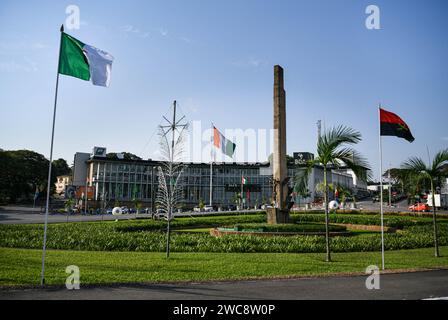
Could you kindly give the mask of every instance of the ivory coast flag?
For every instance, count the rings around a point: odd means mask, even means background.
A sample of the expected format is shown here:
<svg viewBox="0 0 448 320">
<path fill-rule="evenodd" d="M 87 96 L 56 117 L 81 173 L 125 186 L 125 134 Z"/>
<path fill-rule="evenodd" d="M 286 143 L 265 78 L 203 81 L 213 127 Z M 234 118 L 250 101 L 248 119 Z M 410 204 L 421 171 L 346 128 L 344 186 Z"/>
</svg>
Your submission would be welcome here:
<svg viewBox="0 0 448 320">
<path fill-rule="evenodd" d="M 112 63 L 114 59 L 110 54 L 94 47 L 86 44 L 67 34 L 62 31 L 59 64 L 59 68 L 58 73 L 75 77 L 86 81 L 91 80 L 94 85 L 109 87 L 110 78 Z"/>
<path fill-rule="evenodd" d="M 225 138 L 225 136 L 215 127 L 213 127 L 213 143 L 215 147 L 219 149 L 225 154 L 230 157 L 232 157 L 234 153 L 236 146 L 236 144 Z"/>
</svg>

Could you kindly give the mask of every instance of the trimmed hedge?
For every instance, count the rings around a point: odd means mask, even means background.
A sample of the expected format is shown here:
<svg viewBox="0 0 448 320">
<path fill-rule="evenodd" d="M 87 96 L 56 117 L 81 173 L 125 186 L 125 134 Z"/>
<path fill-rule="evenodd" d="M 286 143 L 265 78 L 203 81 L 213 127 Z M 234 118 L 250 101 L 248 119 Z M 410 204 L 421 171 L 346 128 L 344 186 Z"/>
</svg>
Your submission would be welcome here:
<svg viewBox="0 0 448 320">
<path fill-rule="evenodd" d="M 371 215 L 343 214 L 336 214 L 332 213 L 329 215 L 330 223 L 355 224 L 372 225 L 380 225 L 381 223 L 379 214 L 376 216 Z M 420 225 L 424 225 L 432 223 L 432 219 L 427 217 L 418 218 L 414 217 L 388 216 L 384 216 L 384 225 L 390 227 L 401 229 L 412 226 Z M 321 223 L 325 222 L 325 214 L 318 214 L 295 214 L 291 215 L 292 220 L 296 223 L 309 222 L 317 222 Z"/>
<path fill-rule="evenodd" d="M 166 222 L 160 221 L 119 221 L 113 222 L 50 224 L 48 228 L 47 248 L 54 249 L 104 251 L 131 251 L 164 252 L 166 242 L 166 235 L 163 231 Z M 283 237 L 279 236 L 265 237 L 246 235 L 229 235 L 217 238 L 204 233 L 191 233 L 173 232 L 171 239 L 171 251 L 176 252 L 287 252 L 291 253 L 308 252 L 325 252 L 325 236 L 295 236 Z M 432 227 L 431 223 L 425 222 L 421 225 L 418 221 L 412 226 L 404 226 L 402 231 L 392 234 L 385 234 L 385 245 L 387 250 L 433 247 Z M 5 247 L 42 249 L 43 233 L 43 225 L 0 225 L 0 246 Z M 379 232 L 345 237 L 331 237 L 331 247 L 333 252 L 379 251 L 381 244 Z M 266 219 L 262 216 L 238 216 L 215 218 L 180 218 L 173 221 L 173 225 L 190 227 L 207 224 L 213 224 L 218 226 L 253 223 L 261 221 L 246 221 L 248 220 Z M 448 223 L 439 223 L 439 245 L 448 245 Z M 400 223 L 407 224 L 409 220 L 403 219 Z M 361 219 L 372 217 L 357 216 Z"/>
<path fill-rule="evenodd" d="M 237 228 L 237 231 L 252 230 L 259 230 L 262 232 L 325 232 L 325 224 L 310 223 L 290 224 L 281 224 L 273 225 L 265 224 L 253 223 L 251 224 L 236 224 L 234 227 Z M 330 225 L 329 228 L 330 231 L 346 231 L 346 226 Z M 228 226 L 230 229 L 234 226 Z"/>
</svg>

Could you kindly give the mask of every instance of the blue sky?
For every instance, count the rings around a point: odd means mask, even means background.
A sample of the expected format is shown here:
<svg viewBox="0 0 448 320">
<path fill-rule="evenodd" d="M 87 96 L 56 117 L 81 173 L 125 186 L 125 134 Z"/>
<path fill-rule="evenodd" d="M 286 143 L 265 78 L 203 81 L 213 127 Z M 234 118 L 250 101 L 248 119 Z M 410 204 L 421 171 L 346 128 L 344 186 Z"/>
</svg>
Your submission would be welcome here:
<svg viewBox="0 0 448 320">
<path fill-rule="evenodd" d="M 88 82 L 64 76 L 60 78 L 54 157 L 62 157 L 72 162 L 75 151 L 90 151 L 94 145 L 105 146 L 111 151 L 130 151 L 144 158 L 152 157 L 157 145 L 157 137 L 152 134 L 174 99 L 178 101 L 182 111 L 189 120 L 201 120 L 205 127 L 212 121 L 221 128 L 272 128 L 272 99 L 273 65 L 278 64 L 284 66 L 287 97 L 287 124 L 288 154 L 297 151 L 315 151 L 316 121 L 320 118 L 327 128 L 341 123 L 361 131 L 364 140 L 356 147 L 368 158 L 377 176 L 378 161 L 378 131 L 377 108 L 380 101 L 385 108 L 398 114 L 409 124 L 416 140 L 411 144 L 402 139 L 387 137 L 383 138 L 384 166 L 397 166 L 409 156 L 416 155 L 427 158 L 427 146 L 431 154 L 448 146 L 448 40 L 447 1 L 370 1 L 356 0 L 300 1 L 237 0 L 139 1 L 0 1 L 0 148 L 9 150 L 28 148 L 48 156 L 59 40 L 59 27 L 67 17 L 65 10 L 68 5 L 75 4 L 80 8 L 81 28 L 67 32 L 84 42 L 110 52 L 114 57 L 111 86 L 107 88 L 93 86 Z M 365 7 L 370 4 L 376 4 L 381 10 L 381 30 L 367 30 L 365 26 Z"/>
</svg>

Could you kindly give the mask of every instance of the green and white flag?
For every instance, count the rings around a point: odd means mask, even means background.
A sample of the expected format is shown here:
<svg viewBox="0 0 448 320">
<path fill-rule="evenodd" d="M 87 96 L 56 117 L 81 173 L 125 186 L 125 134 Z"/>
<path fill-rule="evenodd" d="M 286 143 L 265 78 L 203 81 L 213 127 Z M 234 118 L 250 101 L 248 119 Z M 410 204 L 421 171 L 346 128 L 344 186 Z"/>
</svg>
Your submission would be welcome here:
<svg viewBox="0 0 448 320">
<path fill-rule="evenodd" d="M 94 85 L 109 87 L 111 70 L 113 60 L 114 60 L 113 56 L 106 52 L 86 44 L 67 34 L 62 31 L 59 67 L 59 73 L 62 74 L 75 77 L 86 81 L 91 80 Z"/>
</svg>

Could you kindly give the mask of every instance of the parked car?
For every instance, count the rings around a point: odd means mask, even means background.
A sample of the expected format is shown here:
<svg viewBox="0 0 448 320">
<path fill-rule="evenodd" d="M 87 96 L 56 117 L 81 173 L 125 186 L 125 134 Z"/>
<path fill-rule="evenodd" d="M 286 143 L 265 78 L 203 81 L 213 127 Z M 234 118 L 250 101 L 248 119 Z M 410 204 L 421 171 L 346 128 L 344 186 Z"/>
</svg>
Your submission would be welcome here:
<svg viewBox="0 0 448 320">
<path fill-rule="evenodd" d="M 204 209 L 205 212 L 210 212 L 214 211 L 214 208 L 211 206 L 205 206 Z"/>
<path fill-rule="evenodd" d="M 427 204 L 423 203 L 417 203 L 409 207 L 409 210 L 412 212 L 425 212 L 429 211 L 429 206 Z"/>
<path fill-rule="evenodd" d="M 193 211 L 196 212 L 201 212 L 201 208 L 199 207 L 194 207 Z"/>
<path fill-rule="evenodd" d="M 129 213 L 129 209 L 125 206 L 123 206 L 122 208 L 121 206 L 122 214 L 128 214 Z"/>
<path fill-rule="evenodd" d="M 107 208 L 106 210 L 106 214 L 112 214 L 112 208 Z"/>
</svg>

